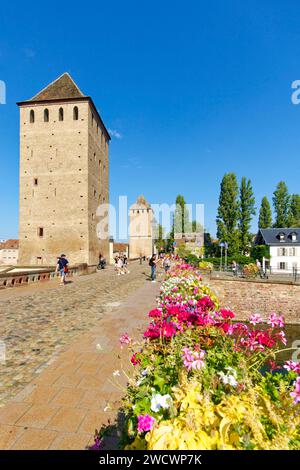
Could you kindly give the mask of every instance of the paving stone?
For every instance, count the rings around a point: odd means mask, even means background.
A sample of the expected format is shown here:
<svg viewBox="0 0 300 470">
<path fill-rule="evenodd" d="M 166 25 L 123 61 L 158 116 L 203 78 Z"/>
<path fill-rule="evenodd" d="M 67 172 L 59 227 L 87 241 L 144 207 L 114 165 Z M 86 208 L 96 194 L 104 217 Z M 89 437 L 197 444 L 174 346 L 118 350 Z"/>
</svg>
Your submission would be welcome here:
<svg viewBox="0 0 300 470">
<path fill-rule="evenodd" d="M 57 433 L 53 431 L 33 428 L 27 428 L 24 432 L 11 448 L 13 450 L 47 450 L 57 435 Z"/>
</svg>

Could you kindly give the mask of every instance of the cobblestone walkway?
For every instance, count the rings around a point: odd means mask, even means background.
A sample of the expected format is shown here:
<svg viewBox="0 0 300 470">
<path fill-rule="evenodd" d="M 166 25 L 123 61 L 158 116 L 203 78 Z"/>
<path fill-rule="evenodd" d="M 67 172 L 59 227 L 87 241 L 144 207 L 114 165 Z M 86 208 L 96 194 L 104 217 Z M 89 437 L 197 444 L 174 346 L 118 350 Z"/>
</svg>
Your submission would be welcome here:
<svg viewBox="0 0 300 470">
<path fill-rule="evenodd" d="M 30 381 L 60 352 L 62 348 L 84 331 L 88 330 L 94 325 L 114 307 L 115 303 L 122 302 L 130 292 L 134 292 L 137 288 L 145 283 L 146 274 L 148 266 L 135 263 L 131 265 L 131 271 L 129 275 L 117 276 L 113 269 L 109 268 L 93 275 L 72 278 L 72 282 L 64 287 L 58 285 L 57 281 L 50 281 L 42 285 L 26 288 L 20 287 L 8 289 L 0 292 L 0 341 L 4 343 L 6 350 L 6 362 L 0 365 L 0 407 Z"/>
<path fill-rule="evenodd" d="M 151 284 L 143 273 L 148 270 L 146 266 L 135 264 L 130 275 L 116 278 L 115 273 L 110 271 L 75 279 L 73 284 L 53 289 L 48 288 L 35 294 L 18 296 L 14 291 L 11 298 L 1 305 L 1 328 L 5 328 L 5 337 L 8 344 L 8 361 L 6 366 L 1 366 L 1 379 L 10 380 L 13 398 L 0 409 L 0 449 L 83 449 L 93 442 L 94 430 L 114 418 L 123 392 L 112 384 L 114 370 L 120 368 L 118 356 L 120 354 L 119 335 L 125 331 L 140 339 L 142 331 L 148 320 L 146 314 L 153 307 L 158 290 L 158 284 Z M 3 387 L 6 399 L 10 395 L 5 384 Z M 101 350 L 97 349 L 97 344 L 101 345 Z M 4 316 L 9 324 L 5 325 Z M 15 369 L 15 375 L 10 371 Z"/>
</svg>

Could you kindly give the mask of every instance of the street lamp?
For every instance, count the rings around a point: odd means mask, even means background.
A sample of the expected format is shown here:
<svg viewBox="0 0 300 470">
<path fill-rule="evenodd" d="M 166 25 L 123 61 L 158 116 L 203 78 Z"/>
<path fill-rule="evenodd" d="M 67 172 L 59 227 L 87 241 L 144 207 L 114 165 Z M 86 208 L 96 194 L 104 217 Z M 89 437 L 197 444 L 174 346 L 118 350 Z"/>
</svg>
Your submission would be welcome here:
<svg viewBox="0 0 300 470">
<path fill-rule="evenodd" d="M 223 253 L 223 249 L 225 245 L 224 241 L 223 243 L 222 241 L 219 245 L 221 248 L 221 252 L 220 267 L 220 272 L 222 269 L 222 261 Z"/>
<path fill-rule="evenodd" d="M 225 250 L 225 271 L 227 271 L 227 256 L 228 248 L 228 244 L 225 240 L 224 244 Z"/>
</svg>

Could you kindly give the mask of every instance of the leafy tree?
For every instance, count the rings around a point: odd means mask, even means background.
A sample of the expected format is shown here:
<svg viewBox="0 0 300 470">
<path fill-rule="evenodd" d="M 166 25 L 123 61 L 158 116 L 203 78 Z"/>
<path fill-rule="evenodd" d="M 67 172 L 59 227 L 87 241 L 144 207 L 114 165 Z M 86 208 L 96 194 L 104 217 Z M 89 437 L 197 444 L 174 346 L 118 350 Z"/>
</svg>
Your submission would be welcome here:
<svg viewBox="0 0 300 470">
<path fill-rule="evenodd" d="M 275 214 L 275 220 L 274 227 L 278 228 L 287 227 L 289 223 L 288 219 L 289 215 L 290 199 L 287 186 L 284 181 L 280 181 L 277 186 L 273 194 L 273 202 Z"/>
<path fill-rule="evenodd" d="M 259 215 L 258 227 L 263 229 L 266 228 L 270 228 L 272 225 L 272 214 L 270 204 L 266 196 L 265 195 L 262 199 L 260 208 Z"/>
<path fill-rule="evenodd" d="M 288 226 L 291 227 L 300 227 L 300 195 L 298 194 L 292 194 L 290 198 L 290 202 L 288 218 Z"/>
<path fill-rule="evenodd" d="M 159 252 L 162 251 L 164 251 L 166 247 L 166 241 L 164 236 L 165 230 L 161 224 L 158 224 L 157 231 L 157 238 L 155 241 L 156 246 Z"/>
<path fill-rule="evenodd" d="M 176 207 L 174 217 L 174 234 L 178 233 L 182 234 L 187 233 L 191 231 L 191 224 L 189 220 L 189 212 L 186 206 L 186 203 L 184 198 L 182 195 L 178 195 L 176 199 Z"/>
<path fill-rule="evenodd" d="M 239 236 L 237 226 L 239 215 L 238 186 L 236 175 L 233 173 L 226 173 L 222 179 L 219 200 L 219 204 L 216 222 L 217 222 L 217 236 L 219 240 L 223 242 L 226 241 L 229 246 L 228 253 L 233 255 L 238 253 L 239 245 Z"/>
<path fill-rule="evenodd" d="M 254 260 L 258 259 L 261 263 L 263 258 L 263 257 L 267 259 L 271 258 L 270 257 L 270 253 L 269 246 L 265 245 L 256 245 L 252 247 L 251 252 L 251 256 Z"/>
<path fill-rule="evenodd" d="M 240 192 L 239 225 L 238 223 L 239 228 L 240 244 L 242 254 L 245 254 L 249 252 L 249 248 L 252 236 L 249 231 L 251 223 L 252 217 L 256 213 L 255 206 L 255 199 L 251 183 L 251 180 L 247 180 L 244 176 L 241 181 Z"/>
</svg>

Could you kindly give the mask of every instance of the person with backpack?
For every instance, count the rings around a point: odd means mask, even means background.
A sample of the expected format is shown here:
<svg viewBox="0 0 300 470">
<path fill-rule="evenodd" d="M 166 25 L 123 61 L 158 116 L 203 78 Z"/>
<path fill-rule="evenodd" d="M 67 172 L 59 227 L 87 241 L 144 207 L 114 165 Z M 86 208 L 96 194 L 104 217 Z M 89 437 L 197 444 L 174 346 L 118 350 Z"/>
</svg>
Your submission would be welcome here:
<svg viewBox="0 0 300 470">
<path fill-rule="evenodd" d="M 151 278 L 152 282 L 156 282 L 156 266 L 158 262 L 158 260 L 156 256 L 156 254 L 153 254 L 151 258 L 150 257 L 149 265 L 151 268 Z"/>
<path fill-rule="evenodd" d="M 57 258 L 56 272 L 58 272 L 60 273 L 61 281 L 60 279 L 61 285 L 65 285 L 66 283 L 65 277 L 66 279 L 66 274 L 69 272 L 68 267 L 69 262 L 68 261 L 65 254 L 61 254 L 61 256 Z"/>
</svg>

